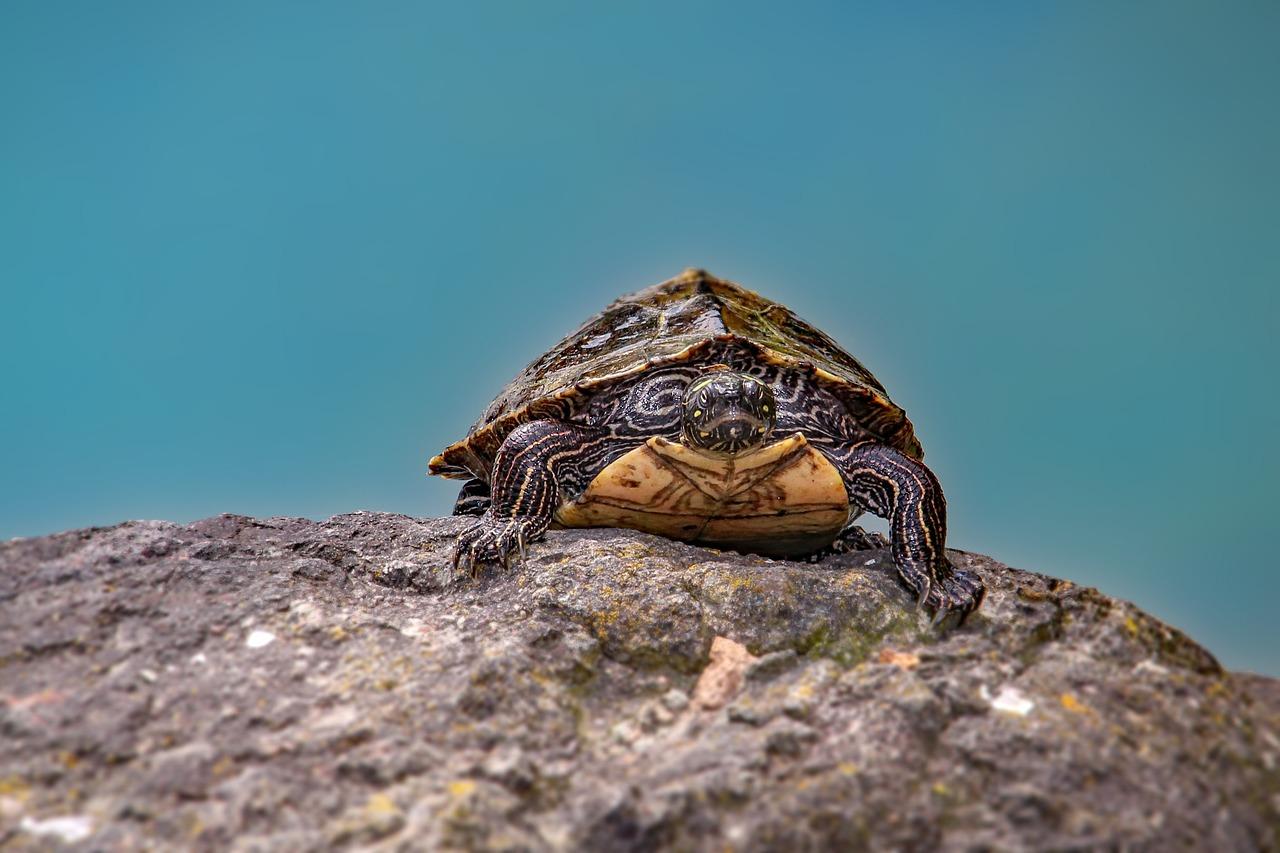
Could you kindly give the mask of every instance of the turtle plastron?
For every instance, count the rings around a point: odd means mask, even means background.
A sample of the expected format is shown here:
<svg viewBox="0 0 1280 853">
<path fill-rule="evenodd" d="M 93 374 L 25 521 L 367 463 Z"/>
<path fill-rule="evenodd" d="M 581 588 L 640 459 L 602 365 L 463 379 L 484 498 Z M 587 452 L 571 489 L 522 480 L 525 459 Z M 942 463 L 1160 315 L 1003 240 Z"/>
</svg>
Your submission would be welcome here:
<svg viewBox="0 0 1280 853">
<path fill-rule="evenodd" d="M 768 555 L 787 556 L 806 553 L 829 544 L 849 519 L 848 497 L 839 471 L 799 433 L 755 451 L 728 457 L 711 455 L 656 436 L 608 465 L 579 497 L 560 506 L 555 521 L 566 527 L 617 526 L 629 527 L 679 539 L 728 548 L 740 547 Z"/>
</svg>

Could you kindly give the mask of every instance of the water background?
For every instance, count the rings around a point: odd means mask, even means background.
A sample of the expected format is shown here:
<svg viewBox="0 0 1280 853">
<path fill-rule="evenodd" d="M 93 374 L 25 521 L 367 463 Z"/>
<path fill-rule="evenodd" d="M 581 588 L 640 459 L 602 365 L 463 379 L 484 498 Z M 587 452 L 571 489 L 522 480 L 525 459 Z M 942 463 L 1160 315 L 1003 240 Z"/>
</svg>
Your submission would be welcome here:
<svg viewBox="0 0 1280 853">
<path fill-rule="evenodd" d="M 1229 666 L 1280 675 L 1280 576 L 1276 563 L 1280 230 L 1280 4 L 1247 2 L 835 4 L 661 3 L 628 8 L 581 4 L 7 2 L 0 7 L 0 537 L 27 536 L 133 518 L 193 519 L 221 512 L 321 517 L 357 509 L 446 514 L 456 486 L 423 476 L 427 457 L 463 432 L 486 402 L 524 364 L 616 295 L 700 265 L 787 303 L 860 356 L 911 415 L 951 501 L 951 544 L 1127 597 L 1200 639 Z"/>
</svg>

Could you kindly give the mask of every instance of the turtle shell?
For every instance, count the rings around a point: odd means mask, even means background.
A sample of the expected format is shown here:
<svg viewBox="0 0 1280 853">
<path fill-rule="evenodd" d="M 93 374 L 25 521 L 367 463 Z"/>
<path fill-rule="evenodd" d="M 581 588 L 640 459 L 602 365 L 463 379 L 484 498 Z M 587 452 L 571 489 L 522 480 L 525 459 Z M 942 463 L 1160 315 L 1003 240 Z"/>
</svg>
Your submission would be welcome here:
<svg viewBox="0 0 1280 853">
<path fill-rule="evenodd" d="M 814 382 L 841 400 L 867 435 L 919 460 L 924 454 L 904 411 L 890 400 L 882 386 L 864 366 L 831 339 L 786 308 L 732 282 L 712 276 L 704 270 L 690 269 L 670 280 L 619 298 L 533 362 L 502 390 L 465 437 L 430 460 L 429 473 L 452 478 L 488 478 L 492 462 L 503 439 L 521 423 L 544 418 L 565 419 L 582 410 L 593 395 L 659 367 L 695 361 L 732 344 L 765 363 L 808 371 Z"/>
</svg>

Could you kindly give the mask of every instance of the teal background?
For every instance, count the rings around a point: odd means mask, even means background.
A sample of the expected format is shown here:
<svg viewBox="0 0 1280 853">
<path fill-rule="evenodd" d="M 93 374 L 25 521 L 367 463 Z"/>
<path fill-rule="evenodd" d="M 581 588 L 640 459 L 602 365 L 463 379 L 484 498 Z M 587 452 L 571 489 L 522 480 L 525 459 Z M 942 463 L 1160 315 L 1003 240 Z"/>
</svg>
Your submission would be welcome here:
<svg viewBox="0 0 1280 853">
<path fill-rule="evenodd" d="M 224 511 L 321 517 L 358 508 L 444 515 L 457 487 L 423 476 L 427 457 L 464 431 L 486 401 L 529 360 L 613 297 L 699 264 L 785 302 L 860 356 L 911 414 L 951 501 L 951 544 L 1127 597 L 1199 638 L 1230 666 L 1280 674 L 1276 556 L 1278 272 L 1280 268 L 1280 6 L 1274 3 L 740 4 L 598 4 L 61 3 L 6 1 L 0 8 L 0 351 L 0 537 L 25 536 L 140 517 L 188 520 Z"/>
</svg>

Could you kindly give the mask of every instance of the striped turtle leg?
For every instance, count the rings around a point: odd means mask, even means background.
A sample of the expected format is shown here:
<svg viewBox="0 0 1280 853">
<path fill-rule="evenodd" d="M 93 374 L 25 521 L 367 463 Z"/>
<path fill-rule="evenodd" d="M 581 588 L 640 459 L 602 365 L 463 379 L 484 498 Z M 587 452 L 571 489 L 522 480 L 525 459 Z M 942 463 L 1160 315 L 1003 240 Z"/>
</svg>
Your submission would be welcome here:
<svg viewBox="0 0 1280 853">
<path fill-rule="evenodd" d="M 946 504 L 941 486 L 931 471 L 921 463 L 887 446 L 875 443 L 863 443 L 844 449 L 823 448 L 841 473 L 853 503 L 889 520 L 892 554 L 901 579 L 917 596 L 921 604 L 935 613 L 935 623 L 951 611 L 959 612 L 961 622 L 980 605 L 985 592 L 981 579 L 975 574 L 952 566 L 945 556 Z"/>
<path fill-rule="evenodd" d="M 453 510 L 453 515 L 463 515 L 480 516 L 489 508 L 491 501 L 489 484 L 479 479 L 472 479 L 465 484 L 460 491 Z"/>
<path fill-rule="evenodd" d="M 506 437 L 495 457 L 489 487 L 491 503 L 474 524 L 459 535 L 454 550 L 454 567 L 465 564 L 473 575 L 478 562 L 500 560 L 506 565 L 514 552 L 523 558 L 526 544 L 545 533 L 560 502 L 562 490 L 582 489 L 598 469 L 611 437 L 596 430 L 558 421 L 542 420 L 523 424 Z"/>
</svg>

